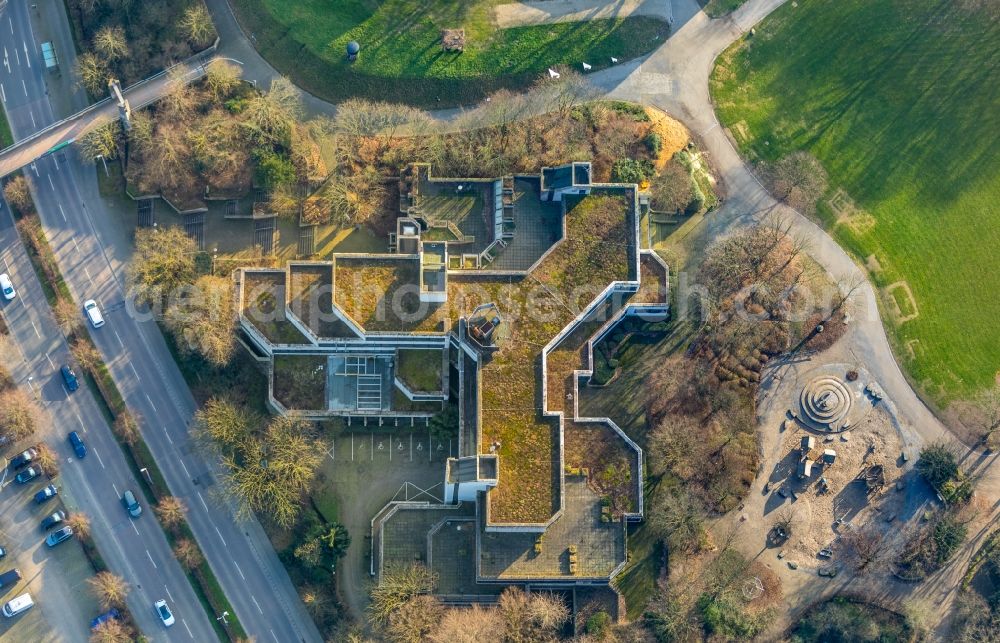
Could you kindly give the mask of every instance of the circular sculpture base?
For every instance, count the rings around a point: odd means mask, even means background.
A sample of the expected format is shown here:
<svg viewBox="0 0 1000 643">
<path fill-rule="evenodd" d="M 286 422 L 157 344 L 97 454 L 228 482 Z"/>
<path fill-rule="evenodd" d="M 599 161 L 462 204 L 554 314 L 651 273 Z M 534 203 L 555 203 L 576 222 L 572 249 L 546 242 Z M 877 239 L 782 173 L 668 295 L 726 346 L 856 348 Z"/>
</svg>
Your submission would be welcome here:
<svg viewBox="0 0 1000 643">
<path fill-rule="evenodd" d="M 800 392 L 798 414 L 793 414 L 804 425 L 814 430 L 826 433 L 845 431 L 856 425 L 871 410 L 873 402 L 865 394 L 865 383 L 869 377 L 867 371 L 845 364 L 827 364 L 804 375 L 807 383 Z M 852 381 L 846 377 L 846 373 L 858 373 L 857 377 Z"/>
</svg>

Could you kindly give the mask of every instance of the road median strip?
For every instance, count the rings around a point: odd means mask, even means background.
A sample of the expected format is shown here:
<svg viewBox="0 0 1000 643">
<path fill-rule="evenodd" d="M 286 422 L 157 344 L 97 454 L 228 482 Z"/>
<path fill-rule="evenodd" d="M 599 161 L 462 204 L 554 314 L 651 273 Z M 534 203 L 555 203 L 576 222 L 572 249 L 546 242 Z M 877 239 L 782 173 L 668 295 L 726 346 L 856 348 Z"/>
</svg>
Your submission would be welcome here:
<svg viewBox="0 0 1000 643">
<path fill-rule="evenodd" d="M 170 495 L 168 486 L 147 445 L 139 432 L 123 437 L 121 426 L 135 422 L 105 363 L 98 357 L 89 364 L 81 364 L 86 381 L 110 426 L 148 502 L 155 506 L 161 499 Z M 184 569 L 187 578 L 221 641 L 234 641 L 248 638 L 221 586 L 207 562 L 186 519 L 182 518 L 174 526 L 168 527 L 157 517 L 172 549 L 182 540 L 190 540 L 198 549 L 199 564 L 192 569 Z M 49 304 L 55 311 L 61 302 L 74 301 L 56 263 L 33 206 L 26 213 L 12 206 L 19 233 L 27 243 L 27 255 L 41 283 Z M 81 539 L 86 555 L 97 573 L 108 568 L 88 535 L 89 545 Z M 75 330 L 65 334 L 71 347 L 83 343 L 97 355 L 96 348 L 88 334 Z M 217 616 L 229 612 L 226 627 L 220 623 Z"/>
</svg>

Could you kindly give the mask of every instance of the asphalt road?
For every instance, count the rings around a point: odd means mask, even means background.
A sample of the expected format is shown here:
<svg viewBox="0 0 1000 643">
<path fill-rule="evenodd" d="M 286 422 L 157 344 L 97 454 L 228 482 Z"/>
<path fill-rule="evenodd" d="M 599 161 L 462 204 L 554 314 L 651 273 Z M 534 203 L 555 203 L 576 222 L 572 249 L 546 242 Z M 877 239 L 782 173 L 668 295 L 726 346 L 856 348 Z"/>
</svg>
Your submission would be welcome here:
<svg viewBox="0 0 1000 643">
<path fill-rule="evenodd" d="M 67 393 L 57 368 L 70 360 L 69 349 L 53 318 L 47 302 L 15 230 L 8 207 L 4 206 L 0 219 L 0 268 L 11 276 L 19 295 L 0 308 L 18 348 L 18 355 L 5 356 L 21 386 L 30 389 L 43 406 L 46 416 L 37 436 L 60 456 L 61 473 L 55 482 L 60 488 L 60 498 L 70 511 L 80 510 L 90 516 L 94 538 L 110 569 L 126 578 L 132 586 L 128 603 L 144 633 L 155 640 L 188 641 L 209 641 L 216 635 L 148 506 L 144 515 L 132 520 L 119 502 L 120 493 L 130 487 L 141 497 L 139 483 L 133 478 L 122 453 L 90 392 L 84 387 L 73 393 Z M 39 559 L 49 554 L 38 525 L 40 518 L 59 507 L 55 500 L 44 504 L 44 511 L 34 507 L 31 494 L 48 483 L 41 480 L 24 486 L 11 483 L 15 472 L 3 470 L 0 508 L 17 533 L 8 535 L 8 540 L 18 540 L 22 548 L 33 542 Z M 86 640 L 91 614 L 83 619 L 66 607 L 73 601 L 62 598 L 54 586 L 44 582 L 45 594 L 34 597 L 52 624 L 61 628 L 67 640 Z M 166 598 L 175 611 L 178 626 L 166 631 L 152 610 L 153 601 Z M 86 458 L 76 459 L 65 437 L 70 430 L 78 431 L 89 449 Z M 58 547 L 76 547 L 76 543 L 64 543 Z"/>
<path fill-rule="evenodd" d="M 162 471 L 173 494 L 187 502 L 189 522 L 206 557 L 247 632 L 260 641 L 318 641 L 322 640 L 258 522 L 236 520 L 228 503 L 216 494 L 219 464 L 195 452 L 188 433 L 196 405 L 154 321 L 137 317 L 125 303 L 124 273 L 132 245 L 99 198 L 94 163 L 80 161 L 72 149 L 40 159 L 26 169 L 44 230 L 69 288 L 78 303 L 94 297 L 104 310 L 107 325 L 91 333 Z M 34 67 L 13 66 L 9 82 L 23 86 L 22 98 L 8 97 L 4 105 L 17 141 L 56 119 L 46 92 L 46 78 L 33 59 Z M 30 53 L 33 41 L 26 0 L 11 0 L 0 23 L 10 16 L 14 32 Z M 72 51 L 62 53 L 61 65 L 72 67 Z"/>
</svg>

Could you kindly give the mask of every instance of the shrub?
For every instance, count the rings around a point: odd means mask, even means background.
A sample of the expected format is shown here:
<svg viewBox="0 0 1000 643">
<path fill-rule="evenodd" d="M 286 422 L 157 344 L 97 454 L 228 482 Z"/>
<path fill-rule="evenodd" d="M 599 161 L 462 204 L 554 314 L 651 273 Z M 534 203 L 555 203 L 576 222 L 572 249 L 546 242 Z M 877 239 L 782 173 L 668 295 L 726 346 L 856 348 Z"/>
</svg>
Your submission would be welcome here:
<svg viewBox="0 0 1000 643">
<path fill-rule="evenodd" d="M 662 137 L 656 132 L 649 132 L 644 139 L 643 142 L 647 149 L 653 157 L 658 157 L 662 149 Z"/>
<path fill-rule="evenodd" d="M 296 178 L 294 165 L 286 155 L 277 153 L 267 149 L 258 149 L 254 155 L 257 162 L 256 173 L 257 180 L 264 185 L 273 186 L 285 185 L 294 183 Z"/>
<path fill-rule="evenodd" d="M 655 173 L 651 162 L 646 159 L 619 158 L 614 162 L 611 172 L 611 178 L 612 182 L 626 183 L 633 183 L 638 184 L 646 180 Z"/>
<path fill-rule="evenodd" d="M 685 214 L 690 215 L 698 213 L 705 207 L 706 197 L 698 185 L 692 180 L 691 183 L 691 189 L 692 197 L 685 209 Z"/>
<path fill-rule="evenodd" d="M 637 122 L 648 122 L 650 119 L 643 106 L 638 104 L 624 101 L 609 101 L 605 104 L 612 110 L 621 114 L 629 115 Z"/>
<path fill-rule="evenodd" d="M 964 541 L 967 534 L 967 527 L 950 516 L 946 516 L 935 526 L 932 537 L 936 547 L 936 561 L 938 565 L 942 565 L 952 557 Z"/>
<path fill-rule="evenodd" d="M 958 478 L 959 474 L 958 466 L 954 454 L 943 444 L 934 444 L 922 449 L 916 468 L 922 477 L 936 489 L 940 489 L 944 483 Z"/>
<path fill-rule="evenodd" d="M 585 626 L 585 630 L 588 635 L 593 636 L 599 639 L 606 637 L 611 625 L 611 618 L 609 614 L 603 610 L 596 612 L 587 619 Z"/>
</svg>

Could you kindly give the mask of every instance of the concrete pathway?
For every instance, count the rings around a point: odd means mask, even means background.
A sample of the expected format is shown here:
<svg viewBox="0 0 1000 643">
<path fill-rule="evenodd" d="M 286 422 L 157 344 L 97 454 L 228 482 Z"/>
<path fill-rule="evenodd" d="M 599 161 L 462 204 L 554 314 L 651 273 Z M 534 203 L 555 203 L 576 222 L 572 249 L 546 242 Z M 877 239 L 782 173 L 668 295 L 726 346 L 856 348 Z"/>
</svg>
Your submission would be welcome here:
<svg viewBox="0 0 1000 643">
<path fill-rule="evenodd" d="M 599 19 L 622 18 L 641 15 L 658 17 L 668 21 L 672 19 L 672 3 L 668 0 L 619 0 L 611 2 L 604 0 L 535 0 L 533 1 L 504 4 L 494 7 L 493 16 L 495 24 L 501 28 L 565 22 L 578 22 Z"/>
</svg>

